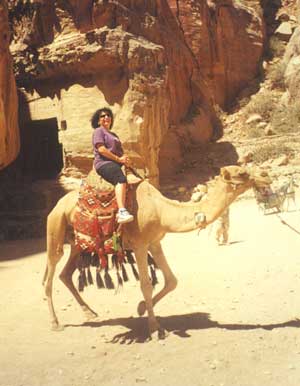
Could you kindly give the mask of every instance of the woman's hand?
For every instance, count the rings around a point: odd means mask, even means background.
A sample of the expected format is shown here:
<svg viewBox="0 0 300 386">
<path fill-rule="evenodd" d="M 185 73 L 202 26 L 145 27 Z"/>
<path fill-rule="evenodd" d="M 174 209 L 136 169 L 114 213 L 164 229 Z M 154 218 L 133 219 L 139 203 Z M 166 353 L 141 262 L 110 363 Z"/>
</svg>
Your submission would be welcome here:
<svg viewBox="0 0 300 386">
<path fill-rule="evenodd" d="M 130 158 L 126 155 L 125 154 L 121 157 L 119 157 L 120 162 L 126 166 L 130 166 L 131 160 L 130 162 Z"/>
<path fill-rule="evenodd" d="M 106 157 L 114 161 L 125 165 L 126 166 L 130 166 L 131 162 L 130 158 L 125 154 L 121 157 L 119 157 L 114 154 L 103 145 L 100 145 L 98 148 L 98 152 L 105 157 Z"/>
</svg>

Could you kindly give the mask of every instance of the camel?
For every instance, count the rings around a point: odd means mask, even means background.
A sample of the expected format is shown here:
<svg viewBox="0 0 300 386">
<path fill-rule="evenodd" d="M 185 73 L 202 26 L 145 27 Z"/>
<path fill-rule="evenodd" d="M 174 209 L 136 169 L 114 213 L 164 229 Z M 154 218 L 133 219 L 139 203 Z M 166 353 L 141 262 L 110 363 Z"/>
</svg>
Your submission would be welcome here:
<svg viewBox="0 0 300 386">
<path fill-rule="evenodd" d="M 198 202 L 181 202 L 169 199 L 164 196 L 152 185 L 145 179 L 136 187 L 132 213 L 134 214 L 134 222 L 123 225 L 123 247 L 134 252 L 139 273 L 141 291 L 144 299 L 137 305 L 137 312 L 141 317 L 147 310 L 148 318 L 148 328 L 149 336 L 156 332 L 159 338 L 165 338 L 166 332 L 159 323 L 154 312 L 154 306 L 177 286 L 177 280 L 169 265 L 162 249 L 161 242 L 166 233 L 171 232 L 176 233 L 187 232 L 197 229 L 202 229 L 217 219 L 228 206 L 240 195 L 250 188 L 260 189 L 270 185 L 271 181 L 266 172 L 259 170 L 251 170 L 244 167 L 234 165 L 221 168 L 221 173 L 214 180 L 205 200 Z M 57 263 L 62 257 L 67 227 L 72 225 L 79 191 L 71 191 L 61 198 L 49 214 L 47 220 L 47 266 L 43 282 L 50 312 L 52 330 L 59 330 L 63 328 L 59 323 L 55 312 L 52 297 L 53 279 Z M 79 253 L 73 241 L 69 240 L 71 248 L 67 261 L 59 277 L 76 299 L 88 320 L 97 317 L 96 313 L 86 304 L 73 284 L 72 276 L 76 268 L 76 263 Z M 153 296 L 153 287 L 148 273 L 147 260 L 148 250 L 153 256 L 157 267 L 161 270 L 164 281 L 164 287 Z"/>
<path fill-rule="evenodd" d="M 295 208 L 297 208 L 295 196 L 295 188 L 300 186 L 296 182 L 292 176 L 288 181 L 273 191 L 271 188 L 269 188 L 262 192 L 260 191 L 256 191 L 255 196 L 260 209 L 263 210 L 264 214 L 271 213 L 276 209 L 277 213 L 281 212 L 285 210 L 288 211 L 290 202 L 292 201 Z"/>
</svg>

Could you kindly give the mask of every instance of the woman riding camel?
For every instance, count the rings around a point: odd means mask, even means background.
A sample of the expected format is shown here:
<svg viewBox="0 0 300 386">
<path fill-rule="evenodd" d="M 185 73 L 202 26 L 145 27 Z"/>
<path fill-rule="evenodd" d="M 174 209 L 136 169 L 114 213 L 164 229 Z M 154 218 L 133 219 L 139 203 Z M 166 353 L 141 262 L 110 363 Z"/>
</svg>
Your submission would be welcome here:
<svg viewBox="0 0 300 386">
<path fill-rule="evenodd" d="M 118 209 L 117 219 L 118 223 L 125 223 L 133 221 L 133 217 L 127 210 L 125 206 L 127 179 L 122 169 L 122 165 L 129 166 L 130 160 L 128 156 L 124 153 L 121 142 L 118 136 L 111 131 L 113 124 L 113 114 L 111 109 L 105 107 L 97 110 L 93 115 L 91 119 L 91 124 L 94 129 L 92 140 L 94 155 L 94 166 L 97 173 L 108 182 L 115 186 L 115 192 Z"/>
</svg>

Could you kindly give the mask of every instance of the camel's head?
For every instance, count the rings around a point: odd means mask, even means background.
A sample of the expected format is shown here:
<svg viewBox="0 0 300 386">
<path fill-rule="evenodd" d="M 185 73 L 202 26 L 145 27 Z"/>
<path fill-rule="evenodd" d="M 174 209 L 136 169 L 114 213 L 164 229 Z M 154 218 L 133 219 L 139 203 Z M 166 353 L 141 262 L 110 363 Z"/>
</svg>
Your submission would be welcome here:
<svg viewBox="0 0 300 386">
<path fill-rule="evenodd" d="M 258 167 L 253 167 L 248 169 L 249 171 L 250 177 L 253 182 L 253 188 L 259 191 L 265 189 L 265 188 L 269 188 L 272 183 L 272 180 L 267 171 L 262 169 Z"/>
<path fill-rule="evenodd" d="M 230 165 L 232 166 L 221 167 L 220 175 L 210 182 L 212 189 L 208 189 L 208 194 L 212 194 L 211 200 L 214 204 L 209 207 L 209 200 L 208 198 L 203 212 L 197 212 L 195 215 L 195 219 L 196 225 L 200 228 L 205 228 L 210 223 L 214 221 L 234 199 L 247 190 L 253 188 L 260 190 L 270 186 L 271 180 L 267 173 L 259 169 L 250 169 L 242 166 Z M 223 196 L 220 200 L 220 190 L 226 193 L 225 197 Z M 216 203 L 216 199 L 215 194 L 217 194 L 217 205 Z M 224 182 L 226 187 L 224 190 Z"/>
<path fill-rule="evenodd" d="M 271 186 L 272 181 L 267 172 L 258 168 L 249 168 L 240 166 L 232 165 L 233 166 L 228 166 L 221 168 L 221 171 L 220 175 L 223 181 L 231 185 L 234 189 L 239 190 L 239 188 L 245 190 L 252 187 L 258 190 Z"/>
</svg>

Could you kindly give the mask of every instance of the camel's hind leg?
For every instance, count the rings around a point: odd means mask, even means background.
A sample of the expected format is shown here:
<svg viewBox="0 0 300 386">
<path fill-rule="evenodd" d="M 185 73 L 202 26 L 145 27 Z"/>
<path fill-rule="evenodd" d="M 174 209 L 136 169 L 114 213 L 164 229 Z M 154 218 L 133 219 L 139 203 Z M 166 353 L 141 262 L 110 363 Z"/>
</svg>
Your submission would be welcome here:
<svg viewBox="0 0 300 386">
<path fill-rule="evenodd" d="M 63 249 L 65 238 L 66 233 L 67 223 L 64 210 L 64 203 L 61 199 L 50 213 L 47 219 L 47 264 L 43 280 L 43 284 L 45 285 L 45 293 L 47 298 L 50 315 L 51 326 L 53 330 L 58 330 L 62 329 L 59 323 L 54 309 L 52 293 L 53 291 L 53 280 L 57 264 L 63 255 L 64 253 Z"/>
<path fill-rule="evenodd" d="M 153 297 L 152 302 L 153 306 L 157 303 L 170 292 L 176 288 L 177 284 L 177 280 L 170 267 L 167 261 L 161 246 L 160 242 L 151 245 L 149 249 L 158 267 L 162 271 L 164 278 L 164 286 L 161 291 L 160 291 Z M 141 317 L 146 311 L 146 305 L 145 301 L 141 301 L 138 306 L 138 312 Z"/>
<path fill-rule="evenodd" d="M 72 280 L 72 276 L 76 268 L 77 268 L 78 252 L 74 244 L 71 242 L 71 249 L 69 258 L 59 277 L 62 281 L 72 293 L 74 297 L 81 307 L 88 321 L 89 320 L 98 316 L 89 306 L 85 303 L 75 287 Z"/>
</svg>

